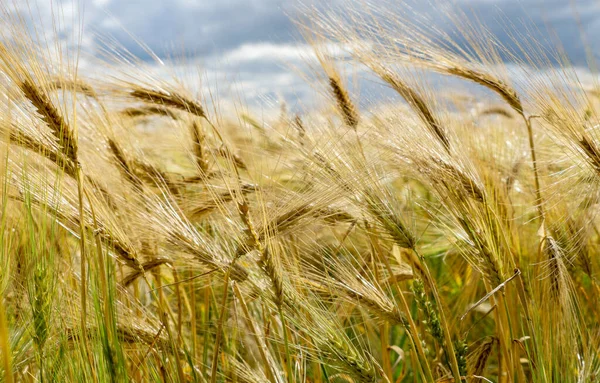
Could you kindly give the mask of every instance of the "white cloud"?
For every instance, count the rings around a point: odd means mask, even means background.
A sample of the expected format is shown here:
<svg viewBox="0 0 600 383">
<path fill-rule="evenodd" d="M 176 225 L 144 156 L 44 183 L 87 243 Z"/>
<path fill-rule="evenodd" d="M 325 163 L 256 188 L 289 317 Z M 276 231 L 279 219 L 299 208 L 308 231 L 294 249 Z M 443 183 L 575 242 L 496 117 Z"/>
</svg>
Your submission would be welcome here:
<svg viewBox="0 0 600 383">
<path fill-rule="evenodd" d="M 245 44 L 228 52 L 222 56 L 222 60 L 226 62 L 231 62 L 240 63 L 261 60 L 283 60 L 296 61 L 304 59 L 309 56 L 312 56 L 312 49 L 309 45 L 276 44 L 266 42 L 262 43 L 255 43 Z"/>
</svg>

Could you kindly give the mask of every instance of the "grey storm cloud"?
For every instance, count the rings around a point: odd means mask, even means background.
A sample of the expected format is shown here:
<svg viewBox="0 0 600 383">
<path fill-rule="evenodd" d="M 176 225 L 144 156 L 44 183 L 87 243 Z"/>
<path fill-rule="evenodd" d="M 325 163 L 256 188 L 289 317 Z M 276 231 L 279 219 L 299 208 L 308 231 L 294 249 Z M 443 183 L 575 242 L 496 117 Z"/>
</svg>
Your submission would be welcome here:
<svg viewBox="0 0 600 383">
<path fill-rule="evenodd" d="M 322 1 L 314 0 L 59 0 L 29 0 L 47 20 L 52 8 L 50 4 L 57 3 L 76 12 L 83 9 L 85 28 L 101 36 L 109 35 L 115 38 L 129 50 L 145 59 L 150 58 L 130 35 L 134 36 L 160 56 L 184 54 L 195 57 L 208 57 L 228 52 L 252 43 L 291 44 L 301 39 L 291 18 L 298 8 L 314 5 L 320 7 L 335 6 L 343 11 L 344 3 L 358 5 L 362 0 L 353 1 L 337 0 Z M 427 0 L 413 0 L 409 2 L 417 12 L 430 15 L 435 20 L 446 9 L 460 7 L 471 12 L 507 46 L 514 46 L 510 35 L 516 33 L 541 41 L 548 40 L 546 47 L 556 43 L 554 34 L 573 62 L 580 65 L 585 63 L 585 45 L 582 39 L 582 31 L 587 38 L 587 46 L 596 53 L 598 46 L 596 37 L 600 32 L 600 2 L 593 0 L 438 0 L 433 4 Z M 393 12 L 397 11 L 403 0 L 379 0 L 371 3 Z M 72 4 L 83 4 L 73 8 Z"/>
<path fill-rule="evenodd" d="M 598 54 L 598 46 L 596 37 L 600 32 L 600 2 L 593 0 L 500 0 L 495 1 L 475 0 L 462 0 L 462 7 L 471 9 L 473 13 L 479 17 L 481 22 L 508 48 L 516 48 L 515 40 L 526 39 L 533 39 L 542 44 L 545 48 L 552 49 L 560 47 L 575 65 L 586 65 L 586 47 Z"/>
<path fill-rule="evenodd" d="M 92 13 L 89 18 L 89 26 L 101 34 L 108 33 L 120 40 L 130 51 L 145 58 L 143 49 L 128 37 L 128 33 L 136 36 L 160 56 L 185 53 L 191 56 L 206 57 L 227 52 L 247 44 L 267 42 L 274 44 L 292 43 L 299 40 L 297 31 L 289 16 L 294 14 L 297 6 L 311 4 L 327 7 L 332 1 L 260 0 L 100 0 L 85 9 L 87 13 Z M 579 65 L 585 64 L 585 47 L 581 32 L 588 36 L 587 43 L 594 52 L 597 48 L 596 37 L 600 31 L 600 3 L 596 0 L 460 0 L 443 2 L 437 4 L 452 4 L 470 10 L 508 47 L 515 47 L 510 35 L 514 33 L 536 38 L 541 41 L 548 40 L 546 47 L 556 43 L 554 33 L 572 61 Z M 419 12 L 435 14 L 436 10 L 428 1 L 414 1 L 415 7 Z M 401 3 L 397 1 L 386 3 L 391 7 Z M 337 1 L 339 7 L 343 2 Z"/>
<path fill-rule="evenodd" d="M 310 55 L 310 49 L 303 44 L 293 20 L 298 9 L 312 6 L 333 7 L 344 12 L 344 4 L 350 4 L 355 8 L 365 3 L 383 8 L 385 13 L 399 11 L 402 3 L 409 2 L 414 10 L 431 18 L 436 28 L 447 29 L 448 25 L 435 22 L 443 19 L 444 12 L 452 12 L 452 8 L 457 7 L 477 16 L 479 22 L 492 32 L 509 49 L 518 49 L 513 38 L 538 41 L 544 47 L 550 49 L 558 42 L 571 61 L 578 66 L 586 66 L 586 47 L 598 58 L 600 51 L 596 36 L 600 35 L 600 1 L 594 0 L 326 0 L 27 0 L 38 7 L 32 7 L 47 23 L 59 8 L 65 20 L 72 19 L 76 25 L 82 19 L 73 15 L 83 13 L 84 35 L 83 44 L 85 49 L 93 53 L 103 36 L 111 36 L 131 52 L 142 59 L 151 62 L 151 58 L 138 42 L 142 42 L 160 57 L 186 57 L 187 62 L 200 66 L 218 78 L 236 81 L 244 85 L 251 97 L 289 98 L 310 93 L 310 86 L 289 67 L 301 66 L 304 59 Z M 65 23 L 65 33 L 68 37 L 69 24 Z"/>
<path fill-rule="evenodd" d="M 246 43 L 266 41 L 277 43 L 289 42 L 293 40 L 293 28 L 283 0 L 224 0 L 220 1 L 210 0 L 183 1 L 135 0 L 108 2 L 100 7 L 107 13 L 103 20 L 96 20 L 90 25 L 101 32 L 106 31 L 125 43 L 133 53 L 144 53 L 128 37 L 127 33 L 131 33 L 145 43 L 155 52 L 160 55 L 176 52 L 183 49 L 189 54 L 194 55 L 205 56 L 228 51 Z M 114 23 L 107 22 L 112 18 L 118 20 L 120 25 L 116 27 Z M 105 25 L 113 26 L 108 29 Z"/>
</svg>

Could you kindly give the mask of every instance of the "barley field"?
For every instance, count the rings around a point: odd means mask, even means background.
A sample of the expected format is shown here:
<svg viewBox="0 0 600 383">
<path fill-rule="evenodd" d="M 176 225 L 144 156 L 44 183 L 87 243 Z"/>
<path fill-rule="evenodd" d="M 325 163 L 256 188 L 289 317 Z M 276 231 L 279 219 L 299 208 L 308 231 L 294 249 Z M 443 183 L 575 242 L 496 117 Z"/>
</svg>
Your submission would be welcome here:
<svg viewBox="0 0 600 383">
<path fill-rule="evenodd" d="M 346 12 L 308 9 L 295 22 L 314 52 L 306 77 L 320 99 L 315 109 L 295 109 L 282 102 L 277 112 L 266 115 L 242 106 L 221 108 L 219 98 L 179 78 L 156 75 L 132 55 L 107 41 L 102 70 L 89 75 L 79 68 L 79 54 L 38 38 L 27 21 L 3 12 L 0 34 L 0 378 L 4 382 L 392 382 L 600 382 L 599 286 L 600 92 L 591 75 L 583 79 L 558 48 L 548 51 L 526 35 L 514 35 L 516 49 L 505 47 L 472 16 L 458 11 L 447 17 L 458 33 L 443 33 L 404 7 L 395 12 L 348 3 Z M 352 84 L 351 67 L 361 67 L 381 90 L 392 95 L 383 102 L 363 98 Z M 346 53 L 342 61 L 331 47 L 339 47 Z"/>
</svg>

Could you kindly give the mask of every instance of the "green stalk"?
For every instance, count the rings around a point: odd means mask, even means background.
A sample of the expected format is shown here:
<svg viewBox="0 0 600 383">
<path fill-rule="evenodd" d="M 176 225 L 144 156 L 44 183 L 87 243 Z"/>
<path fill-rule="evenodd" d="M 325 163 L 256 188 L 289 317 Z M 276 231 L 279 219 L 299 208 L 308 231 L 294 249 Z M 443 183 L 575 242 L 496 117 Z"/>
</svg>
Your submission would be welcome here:
<svg viewBox="0 0 600 383">
<path fill-rule="evenodd" d="M 231 268 L 232 267 L 228 267 L 224 279 L 224 291 L 222 301 L 221 303 L 222 305 L 217 327 L 217 330 L 215 342 L 215 349 L 213 353 L 213 358 L 211 372 L 211 383 L 215 383 L 216 379 L 221 340 L 222 336 L 223 328 L 223 324 L 226 311 L 229 289 L 229 279 Z"/>
<path fill-rule="evenodd" d="M 191 300 L 190 309 L 190 330 L 192 337 L 192 352 L 194 364 L 197 363 L 198 352 L 197 347 L 197 336 L 196 332 L 197 328 L 196 320 L 197 322 L 196 301 L 196 292 L 193 283 L 195 283 L 191 280 L 189 284 L 190 290 L 190 302 Z M 193 277 L 193 273 L 191 270 L 189 277 Z"/>
<path fill-rule="evenodd" d="M 87 320 L 87 291 L 86 252 L 86 235 L 83 197 L 84 193 L 81 165 L 78 162 L 76 165 L 75 176 L 78 189 L 78 204 L 79 222 L 80 238 L 79 242 L 80 246 L 80 255 L 81 293 L 81 340 L 82 338 L 84 352 L 88 358 L 89 364 L 92 369 L 92 373 L 95 375 L 92 356 L 88 347 Z"/>
<path fill-rule="evenodd" d="M 431 383 L 435 383 L 435 379 L 434 379 L 422 345 L 418 337 L 418 330 L 415 323 L 410 314 L 410 309 L 405 299 L 404 294 L 400 288 L 398 288 L 398 295 L 400 296 L 404 311 L 407 315 L 408 327 L 404 326 L 407 331 L 413 347 L 417 354 L 419 360 L 419 364 L 420 368 L 424 374 L 427 382 Z"/>
<path fill-rule="evenodd" d="M 451 336 L 446 318 L 444 312 L 441 299 L 434 281 L 431 275 L 431 273 L 423 256 L 419 254 L 417 250 L 415 249 L 409 253 L 413 254 L 413 258 L 419 258 L 417 259 L 413 259 L 413 262 L 419 262 L 422 268 L 422 274 L 430 290 L 439 309 L 440 321 L 446 345 L 447 356 L 449 360 L 452 374 L 456 382 L 460 382 L 461 378 L 460 371 L 456 357 Z"/>
<path fill-rule="evenodd" d="M 278 307 L 282 328 L 284 341 L 284 345 L 286 356 L 286 361 L 285 365 L 286 369 L 287 379 L 289 383 L 293 381 L 292 377 L 291 356 L 288 339 L 287 330 L 287 322 L 283 313 L 282 306 L 281 303 Z"/>
<path fill-rule="evenodd" d="M 115 325 L 113 318 L 113 307 L 111 306 L 110 291 L 108 283 L 108 277 L 106 271 L 106 262 L 104 258 L 104 254 L 102 244 L 99 236 L 95 235 L 94 237 L 98 261 L 98 266 L 103 298 L 103 316 L 104 324 L 107 334 L 106 334 L 109 345 L 107 351 L 108 363 L 113 363 L 115 355 L 114 355 L 113 347 L 116 343 L 116 339 L 114 335 Z M 93 205 L 87 190 L 83 189 L 90 206 L 90 212 L 92 217 L 93 227 L 94 231 L 98 230 L 98 223 Z M 118 376 L 114 368 L 111 368 L 111 381 L 115 382 Z"/>
<path fill-rule="evenodd" d="M 9 337 L 8 324 L 6 318 L 5 313 L 4 299 L 0 298 L 0 348 L 2 351 L 2 359 L 4 370 L 4 381 L 7 383 L 13 383 L 14 380 L 12 371 L 11 358 L 12 354 L 10 346 Z"/>
<path fill-rule="evenodd" d="M 202 321 L 202 326 L 208 326 L 210 319 L 210 311 L 211 303 L 210 294 L 211 290 L 206 286 L 204 289 L 204 309 Z M 202 361 L 201 368 L 202 376 L 206 376 L 206 367 L 208 364 L 208 347 L 209 343 L 207 338 L 208 334 L 206 332 L 203 337 L 203 348 Z M 207 286 L 211 285 L 210 275 L 208 280 Z"/>
<path fill-rule="evenodd" d="M 521 115 L 525 122 L 527 128 L 528 136 L 528 140 L 534 176 L 536 207 L 542 223 L 545 221 L 545 215 L 543 206 L 543 202 L 540 189 L 539 172 L 538 173 L 537 158 L 531 121 L 531 117 L 527 118 L 522 112 Z"/>
<path fill-rule="evenodd" d="M 159 313 L 162 323 L 164 327 L 167 332 L 168 337 L 174 348 L 178 343 L 175 339 L 169 325 L 169 314 L 165 306 L 165 300 L 164 293 L 162 287 L 162 283 L 160 271 L 158 268 L 154 273 L 155 279 L 157 283 L 158 297 L 157 303 L 159 307 L 160 313 Z M 185 377 L 182 370 L 181 363 L 178 350 L 176 348 L 174 351 L 174 356 L 178 377 L 181 382 L 185 382 Z"/>
<path fill-rule="evenodd" d="M 103 250 L 101 242 L 98 236 L 95 236 L 95 240 L 96 250 L 98 254 L 98 258 L 101 284 L 104 297 L 104 314 L 105 325 L 107 326 L 107 330 L 109 330 L 109 334 L 108 338 L 112 341 L 112 326 L 108 326 L 111 321 L 110 318 L 111 308 L 109 300 L 109 296 L 108 279 L 106 273 L 106 265 L 103 254 Z M 90 210 L 94 227 L 94 231 L 98 229 L 97 219 L 89 196 L 86 190 L 84 192 L 90 205 Z"/>
<path fill-rule="evenodd" d="M 276 383 L 266 352 L 266 346 L 259 336 L 251 316 L 244 298 L 236 284 L 234 282 L 233 286 L 233 290 L 237 298 L 240 302 L 240 305 L 242 309 L 246 323 L 250 330 L 250 332 L 254 339 L 258 347 L 261 358 L 263 361 L 267 377 L 271 383 Z"/>
<path fill-rule="evenodd" d="M 418 330 L 416 325 L 411 316 L 410 309 L 406 300 L 403 292 L 397 281 L 392 285 L 395 286 L 402 303 L 402 308 L 406 315 L 408 326 L 403 322 L 403 326 L 409 337 L 414 353 L 416 353 L 418 361 L 418 367 L 421 375 L 425 377 L 426 381 L 430 383 L 434 383 L 435 381 L 425 353 L 421 343 L 418 337 Z M 366 221 L 365 223 L 368 229 L 367 232 L 374 251 L 383 262 L 389 274 L 393 276 L 393 271 L 387 257 L 382 252 L 377 242 L 377 237 L 375 232 L 370 227 Z"/>
</svg>

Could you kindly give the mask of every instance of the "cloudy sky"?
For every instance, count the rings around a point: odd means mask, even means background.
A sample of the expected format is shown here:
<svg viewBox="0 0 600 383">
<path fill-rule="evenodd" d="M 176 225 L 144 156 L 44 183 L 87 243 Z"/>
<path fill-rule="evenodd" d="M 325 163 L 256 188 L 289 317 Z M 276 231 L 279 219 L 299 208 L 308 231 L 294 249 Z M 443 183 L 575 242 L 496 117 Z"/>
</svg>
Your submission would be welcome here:
<svg viewBox="0 0 600 383">
<path fill-rule="evenodd" d="M 33 10 L 47 23 L 53 13 L 62 12 L 64 20 L 83 14 L 84 35 L 83 46 L 93 52 L 100 36 L 112 36 L 133 53 L 150 62 L 151 58 L 132 36 L 143 42 L 161 58 L 185 56 L 186 65 L 199 66 L 204 73 L 227 83 L 235 83 L 249 101 L 283 98 L 302 100 L 310 93 L 310 88 L 301 77 L 289 68 L 301 65 L 309 51 L 303 44 L 291 19 L 297 14 L 299 6 L 312 4 L 341 6 L 346 1 L 358 3 L 365 0 L 211 0 L 29 0 Z M 437 4 L 467 7 L 480 17 L 480 21 L 487 26 L 505 42 L 510 42 L 504 27 L 507 20 L 518 27 L 524 23 L 532 29 L 539 29 L 544 35 L 549 28 L 555 33 L 574 64 L 585 67 L 586 59 L 581 31 L 587 36 L 590 48 L 598 54 L 596 38 L 600 33 L 600 0 L 437 0 Z M 434 8 L 426 1 L 412 1 L 419 12 L 430 13 Z M 401 0 L 380 0 L 392 12 L 397 10 Z"/>
</svg>

